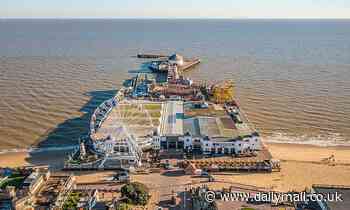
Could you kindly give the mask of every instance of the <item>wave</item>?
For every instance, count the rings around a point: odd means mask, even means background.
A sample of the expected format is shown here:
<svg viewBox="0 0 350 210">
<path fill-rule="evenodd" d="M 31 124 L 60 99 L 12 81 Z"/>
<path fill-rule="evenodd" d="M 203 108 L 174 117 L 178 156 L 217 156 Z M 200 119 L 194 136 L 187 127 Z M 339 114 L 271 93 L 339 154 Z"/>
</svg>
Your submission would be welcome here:
<svg viewBox="0 0 350 210">
<path fill-rule="evenodd" d="M 299 144 L 312 145 L 324 147 L 337 146 L 350 146 L 350 142 L 345 139 L 341 134 L 337 133 L 333 133 L 321 134 L 314 136 L 308 134 L 295 136 L 284 133 L 278 132 L 276 132 L 269 136 L 263 137 L 263 141 L 265 142 L 272 143 L 278 143 Z"/>
<path fill-rule="evenodd" d="M 63 151 L 76 149 L 79 146 L 77 145 L 71 145 L 69 146 L 51 147 L 46 147 L 38 148 L 32 147 L 28 148 L 16 149 L 6 149 L 0 150 L 0 154 L 15 153 L 27 152 L 28 153 L 37 153 L 53 151 Z"/>
</svg>

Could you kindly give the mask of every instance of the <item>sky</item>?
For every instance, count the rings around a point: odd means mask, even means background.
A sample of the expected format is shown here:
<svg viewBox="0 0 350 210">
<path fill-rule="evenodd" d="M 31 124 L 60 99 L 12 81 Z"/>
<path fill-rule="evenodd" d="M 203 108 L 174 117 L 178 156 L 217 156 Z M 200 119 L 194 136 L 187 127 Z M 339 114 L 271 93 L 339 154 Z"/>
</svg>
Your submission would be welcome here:
<svg viewBox="0 0 350 210">
<path fill-rule="evenodd" d="M 0 17 L 3 18 L 350 18 L 350 0 L 171 0 L 173 1 L 165 0 L 0 0 Z"/>
</svg>

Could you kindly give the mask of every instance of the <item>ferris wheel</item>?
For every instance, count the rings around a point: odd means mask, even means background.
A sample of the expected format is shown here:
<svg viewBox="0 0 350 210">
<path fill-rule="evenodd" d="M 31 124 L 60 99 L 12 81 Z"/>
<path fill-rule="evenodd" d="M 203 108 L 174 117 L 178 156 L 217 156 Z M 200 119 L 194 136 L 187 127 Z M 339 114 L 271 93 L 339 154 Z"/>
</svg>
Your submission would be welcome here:
<svg viewBox="0 0 350 210">
<path fill-rule="evenodd" d="M 103 133 L 104 137 L 111 136 L 115 139 L 120 139 L 124 138 L 128 136 L 133 136 L 136 140 L 140 137 L 152 134 L 157 119 L 153 118 L 143 103 L 136 100 L 125 100 L 118 103 L 108 115 L 108 116 L 99 129 L 98 133 Z"/>
</svg>

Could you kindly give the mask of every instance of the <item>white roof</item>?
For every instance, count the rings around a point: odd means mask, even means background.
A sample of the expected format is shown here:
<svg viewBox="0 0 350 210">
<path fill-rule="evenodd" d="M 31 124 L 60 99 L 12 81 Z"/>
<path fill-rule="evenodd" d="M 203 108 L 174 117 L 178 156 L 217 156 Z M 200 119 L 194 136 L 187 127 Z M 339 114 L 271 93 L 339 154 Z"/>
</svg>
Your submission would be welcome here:
<svg viewBox="0 0 350 210">
<path fill-rule="evenodd" d="M 175 53 L 176 54 L 171 55 L 169 58 L 169 60 L 176 61 L 178 61 L 183 60 L 183 56 L 180 55 Z"/>
<path fill-rule="evenodd" d="M 183 102 L 181 101 L 168 101 L 163 107 L 163 113 L 160 128 L 160 135 L 163 136 L 170 136 L 183 135 Z"/>
</svg>

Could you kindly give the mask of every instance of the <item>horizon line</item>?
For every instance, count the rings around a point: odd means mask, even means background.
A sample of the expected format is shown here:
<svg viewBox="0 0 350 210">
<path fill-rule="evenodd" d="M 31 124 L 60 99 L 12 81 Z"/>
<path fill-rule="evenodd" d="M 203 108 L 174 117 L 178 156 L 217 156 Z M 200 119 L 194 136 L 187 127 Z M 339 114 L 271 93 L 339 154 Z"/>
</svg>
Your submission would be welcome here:
<svg viewBox="0 0 350 210">
<path fill-rule="evenodd" d="M 212 20 L 210 19 L 216 20 L 214 19 L 221 20 L 350 20 L 350 17 L 345 18 L 333 17 L 0 17 L 0 19 L 40 19 L 38 20 L 43 19 L 43 20 L 48 19 L 60 19 L 65 20 L 73 19 L 71 20 L 78 19 L 76 20 L 83 19 L 81 20 L 88 19 L 103 19 L 108 20 L 119 19 L 142 20 L 163 20 L 161 19 L 168 20 L 182 19 L 187 20 L 185 19 L 192 20 L 190 19 L 199 20 Z"/>
</svg>

